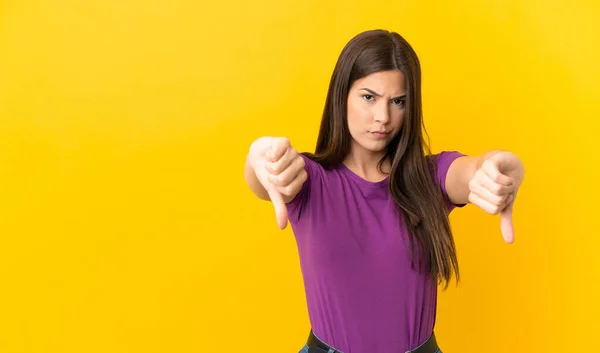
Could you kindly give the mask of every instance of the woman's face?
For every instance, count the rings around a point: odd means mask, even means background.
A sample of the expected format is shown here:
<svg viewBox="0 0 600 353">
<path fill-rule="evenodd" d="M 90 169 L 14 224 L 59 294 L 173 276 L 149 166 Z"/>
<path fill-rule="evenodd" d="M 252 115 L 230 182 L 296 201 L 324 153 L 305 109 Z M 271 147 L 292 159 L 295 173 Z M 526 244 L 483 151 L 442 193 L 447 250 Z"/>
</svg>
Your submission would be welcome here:
<svg viewBox="0 0 600 353">
<path fill-rule="evenodd" d="M 399 132 L 405 118 L 406 84 L 404 75 L 401 71 L 393 70 L 373 73 L 354 82 L 349 91 L 347 102 L 347 117 L 349 130 L 353 139 L 352 149 L 363 149 L 369 152 L 381 153 Z"/>
</svg>

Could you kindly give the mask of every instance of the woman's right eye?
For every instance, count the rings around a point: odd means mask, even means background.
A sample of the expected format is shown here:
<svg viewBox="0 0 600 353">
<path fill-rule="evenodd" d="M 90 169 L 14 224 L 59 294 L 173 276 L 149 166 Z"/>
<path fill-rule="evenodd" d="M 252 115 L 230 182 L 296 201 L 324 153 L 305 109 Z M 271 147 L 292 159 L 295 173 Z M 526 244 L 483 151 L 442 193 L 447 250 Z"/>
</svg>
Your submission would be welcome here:
<svg viewBox="0 0 600 353">
<path fill-rule="evenodd" d="M 365 100 L 370 101 L 374 98 L 372 97 L 374 96 L 366 94 L 362 96 Z"/>
</svg>

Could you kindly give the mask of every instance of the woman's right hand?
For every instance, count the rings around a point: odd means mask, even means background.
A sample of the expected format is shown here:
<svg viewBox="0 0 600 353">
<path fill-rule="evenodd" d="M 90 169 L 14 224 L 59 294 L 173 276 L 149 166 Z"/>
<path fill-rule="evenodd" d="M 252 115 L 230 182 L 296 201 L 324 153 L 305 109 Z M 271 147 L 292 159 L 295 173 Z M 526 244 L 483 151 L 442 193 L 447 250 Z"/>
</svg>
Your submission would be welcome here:
<svg viewBox="0 0 600 353">
<path fill-rule="evenodd" d="M 273 203 L 279 228 L 284 229 L 287 225 L 288 219 L 286 203 L 291 201 L 298 194 L 307 178 L 304 159 L 301 156 L 291 145 L 287 138 L 279 137 L 262 137 L 257 140 L 251 145 L 249 155 L 249 162 L 254 171 L 257 180 L 267 193 L 269 200 Z"/>
</svg>

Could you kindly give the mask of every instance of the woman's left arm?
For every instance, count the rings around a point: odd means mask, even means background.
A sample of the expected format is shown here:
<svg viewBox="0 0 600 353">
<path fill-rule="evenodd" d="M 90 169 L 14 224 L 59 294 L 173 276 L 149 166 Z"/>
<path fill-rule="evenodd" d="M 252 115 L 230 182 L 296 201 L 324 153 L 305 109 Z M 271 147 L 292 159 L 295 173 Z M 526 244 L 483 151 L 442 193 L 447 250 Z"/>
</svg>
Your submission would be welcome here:
<svg viewBox="0 0 600 353">
<path fill-rule="evenodd" d="M 510 243 L 514 242 L 514 232 L 512 224 L 512 209 L 518 190 L 524 179 L 525 170 L 522 161 L 514 154 L 508 151 L 494 150 L 479 156 L 465 156 L 457 158 L 448 169 L 445 184 L 449 200 L 456 204 L 473 203 L 489 214 L 500 214 L 502 233 L 506 242 Z"/>
</svg>

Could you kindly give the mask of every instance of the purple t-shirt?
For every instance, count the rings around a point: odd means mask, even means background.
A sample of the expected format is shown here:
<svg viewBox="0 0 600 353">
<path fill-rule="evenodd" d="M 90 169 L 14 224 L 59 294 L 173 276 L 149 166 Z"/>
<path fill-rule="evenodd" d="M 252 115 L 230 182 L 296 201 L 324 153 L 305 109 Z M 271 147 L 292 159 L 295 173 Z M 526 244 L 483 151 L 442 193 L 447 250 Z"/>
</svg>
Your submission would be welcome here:
<svg viewBox="0 0 600 353">
<path fill-rule="evenodd" d="M 310 322 L 315 335 L 330 346 L 345 353 L 386 353 L 403 352 L 421 345 L 433 332 L 436 317 L 437 285 L 424 272 L 411 269 L 410 245 L 406 228 L 400 225 L 401 215 L 388 190 L 388 179 L 378 182 L 370 182 L 360 177 L 341 164 L 337 168 L 326 170 L 319 164 L 304 156 L 308 178 L 296 198 L 288 204 L 289 219 L 297 242 Z M 450 163 L 463 154 L 453 151 L 447 151 L 436 155 L 438 181 L 450 211 L 456 206 L 449 201 L 445 187 L 445 179 Z"/>
</svg>

